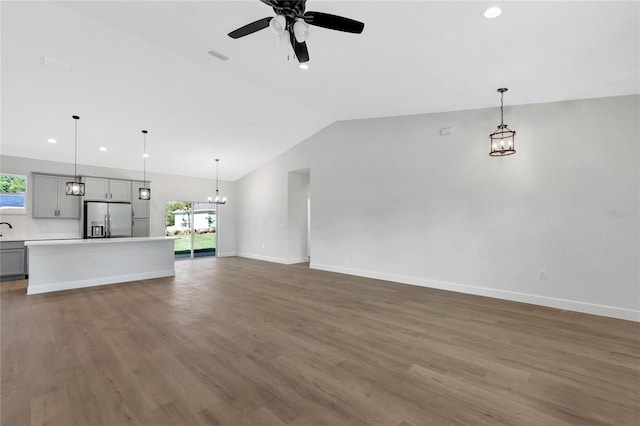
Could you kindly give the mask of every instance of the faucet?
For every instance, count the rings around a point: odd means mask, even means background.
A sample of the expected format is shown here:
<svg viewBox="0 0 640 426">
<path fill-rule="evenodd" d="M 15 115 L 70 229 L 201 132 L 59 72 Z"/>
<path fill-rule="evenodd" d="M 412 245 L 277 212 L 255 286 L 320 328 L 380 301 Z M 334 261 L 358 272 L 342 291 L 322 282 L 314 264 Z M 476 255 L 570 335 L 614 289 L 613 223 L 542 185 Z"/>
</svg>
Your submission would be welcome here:
<svg viewBox="0 0 640 426">
<path fill-rule="evenodd" d="M 0 222 L 0 226 L 1 225 L 5 224 L 9 226 L 9 229 L 13 229 L 13 227 L 10 223 L 6 222 Z M 1 238 L 2 234 L 0 231 L 0 236 Z"/>
</svg>

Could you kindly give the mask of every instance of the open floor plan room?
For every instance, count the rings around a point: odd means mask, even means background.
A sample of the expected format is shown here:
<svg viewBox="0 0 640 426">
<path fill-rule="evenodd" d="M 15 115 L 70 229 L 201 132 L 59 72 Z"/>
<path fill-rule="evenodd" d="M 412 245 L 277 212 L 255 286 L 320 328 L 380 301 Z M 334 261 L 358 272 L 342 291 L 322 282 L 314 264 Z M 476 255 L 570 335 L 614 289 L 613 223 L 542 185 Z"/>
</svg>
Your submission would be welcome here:
<svg viewBox="0 0 640 426">
<path fill-rule="evenodd" d="M 542 1 L 470 1 L 286 0 L 0 1 L 0 426 L 324 426 L 573 425 L 640 426 L 640 1 L 566 0 Z"/>
<path fill-rule="evenodd" d="M 452 424 L 573 425 L 636 425 L 640 415 L 639 379 L 640 329 L 638 323 L 543 307 L 308 269 L 306 264 L 288 266 L 240 258 L 209 258 L 176 262 L 176 276 L 116 285 L 30 296 L 25 293 L 25 280 L 2 285 L 2 425 L 105 425 L 445 425 Z"/>
</svg>

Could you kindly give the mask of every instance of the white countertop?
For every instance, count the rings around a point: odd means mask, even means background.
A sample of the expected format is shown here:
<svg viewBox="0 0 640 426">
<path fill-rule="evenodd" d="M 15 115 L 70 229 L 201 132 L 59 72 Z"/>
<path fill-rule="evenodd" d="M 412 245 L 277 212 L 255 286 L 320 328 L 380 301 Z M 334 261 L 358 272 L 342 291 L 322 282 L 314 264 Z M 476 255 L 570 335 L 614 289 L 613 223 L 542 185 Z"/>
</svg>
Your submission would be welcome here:
<svg viewBox="0 0 640 426">
<path fill-rule="evenodd" d="M 86 239 L 70 239 L 48 240 L 30 240 L 25 241 L 25 246 L 44 246 L 77 245 L 104 244 L 116 244 L 142 242 L 149 242 L 167 240 L 175 241 L 175 237 L 132 237 L 130 238 L 108 238 Z"/>
</svg>

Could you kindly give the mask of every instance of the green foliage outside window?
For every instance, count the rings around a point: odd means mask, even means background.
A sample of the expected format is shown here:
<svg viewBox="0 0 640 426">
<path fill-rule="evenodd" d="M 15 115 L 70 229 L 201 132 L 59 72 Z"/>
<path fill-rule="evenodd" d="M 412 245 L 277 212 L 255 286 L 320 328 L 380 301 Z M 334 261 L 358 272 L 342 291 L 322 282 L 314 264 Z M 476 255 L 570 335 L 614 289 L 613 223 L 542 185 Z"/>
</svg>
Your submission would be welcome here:
<svg viewBox="0 0 640 426">
<path fill-rule="evenodd" d="M 3 175 L 0 175 L 0 193 L 12 194 L 23 193 L 26 191 L 26 177 L 22 176 Z"/>
<path fill-rule="evenodd" d="M 174 220 L 175 218 L 173 212 L 177 210 L 190 211 L 192 202 L 166 202 L 165 205 L 165 210 L 166 226 L 171 226 L 175 225 Z"/>
</svg>

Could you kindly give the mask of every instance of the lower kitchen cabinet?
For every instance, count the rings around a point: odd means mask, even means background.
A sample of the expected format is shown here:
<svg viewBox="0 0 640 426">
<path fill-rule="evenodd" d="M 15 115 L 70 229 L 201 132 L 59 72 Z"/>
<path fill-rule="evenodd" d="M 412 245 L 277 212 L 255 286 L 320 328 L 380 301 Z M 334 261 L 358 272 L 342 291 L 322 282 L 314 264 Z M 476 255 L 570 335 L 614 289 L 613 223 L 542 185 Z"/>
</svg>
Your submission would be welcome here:
<svg viewBox="0 0 640 426">
<path fill-rule="evenodd" d="M 5 281 L 19 279 L 23 279 L 27 273 L 26 266 L 26 253 L 23 241 L 12 241 L 8 242 L 0 242 L 0 280 Z"/>
<path fill-rule="evenodd" d="M 149 237 L 149 219 L 132 219 L 132 237 Z"/>
</svg>

